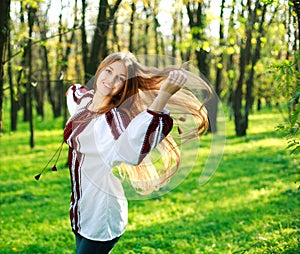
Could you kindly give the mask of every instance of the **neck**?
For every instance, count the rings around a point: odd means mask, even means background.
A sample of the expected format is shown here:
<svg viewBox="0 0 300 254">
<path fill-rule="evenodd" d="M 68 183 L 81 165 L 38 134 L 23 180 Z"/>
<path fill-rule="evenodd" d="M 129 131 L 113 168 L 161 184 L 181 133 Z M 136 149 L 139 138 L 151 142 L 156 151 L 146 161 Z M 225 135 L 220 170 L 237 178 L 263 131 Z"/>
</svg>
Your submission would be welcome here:
<svg viewBox="0 0 300 254">
<path fill-rule="evenodd" d="M 88 107 L 89 110 L 91 111 L 98 112 L 100 108 L 105 107 L 105 106 L 109 105 L 110 101 L 111 101 L 111 97 L 106 97 L 94 96 L 91 103 Z"/>
</svg>

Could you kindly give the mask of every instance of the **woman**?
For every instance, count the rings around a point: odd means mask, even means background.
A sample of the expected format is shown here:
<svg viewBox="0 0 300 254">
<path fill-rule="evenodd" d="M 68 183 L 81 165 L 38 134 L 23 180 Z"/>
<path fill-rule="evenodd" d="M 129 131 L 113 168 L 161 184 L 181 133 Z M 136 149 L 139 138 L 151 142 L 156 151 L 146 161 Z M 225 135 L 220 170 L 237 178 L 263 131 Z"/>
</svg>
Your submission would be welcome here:
<svg viewBox="0 0 300 254">
<path fill-rule="evenodd" d="M 153 67 L 149 68 L 140 64 L 131 53 L 113 53 L 104 59 L 99 66 L 95 76 L 94 89 L 90 90 L 86 87 L 76 84 L 67 91 L 67 98 L 68 106 L 71 116 L 66 125 L 64 132 L 64 140 L 69 146 L 69 157 L 68 162 L 70 171 L 72 188 L 70 211 L 71 224 L 76 237 L 77 254 L 96 253 L 108 253 L 124 232 L 127 222 L 127 203 L 120 179 L 114 175 L 113 169 L 118 168 L 122 176 L 128 179 L 136 190 L 143 194 L 150 193 L 164 185 L 179 168 L 180 160 L 180 152 L 178 146 L 170 134 L 176 118 L 170 115 L 180 112 L 193 115 L 197 127 L 185 132 L 182 138 L 186 139 L 203 134 L 207 128 L 207 118 L 205 109 L 192 93 L 182 88 L 186 85 L 193 84 L 203 85 L 209 93 L 209 88 L 201 79 L 191 73 L 179 68 L 169 67 L 162 70 Z M 154 149 L 158 150 L 162 155 L 162 162 L 158 169 L 147 155 Z M 169 112 L 166 108 L 167 103 L 174 112 Z"/>
</svg>

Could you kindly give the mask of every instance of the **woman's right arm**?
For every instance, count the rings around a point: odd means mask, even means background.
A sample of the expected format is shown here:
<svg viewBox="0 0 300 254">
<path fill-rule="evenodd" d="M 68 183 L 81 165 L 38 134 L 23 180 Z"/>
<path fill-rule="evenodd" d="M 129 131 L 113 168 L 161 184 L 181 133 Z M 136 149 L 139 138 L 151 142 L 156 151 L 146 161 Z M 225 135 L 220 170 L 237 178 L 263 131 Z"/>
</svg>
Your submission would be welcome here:
<svg viewBox="0 0 300 254">
<path fill-rule="evenodd" d="M 173 126 L 173 120 L 168 113 L 169 112 L 158 113 L 148 110 L 141 113 L 133 119 L 125 129 L 117 136 L 115 136 L 115 140 L 113 146 L 114 156 L 111 157 L 112 163 L 121 163 L 123 162 L 132 165 L 138 165 L 146 156 L 150 152 L 166 137 L 171 130 Z M 119 121 L 117 121 L 116 124 L 110 124 L 111 132 L 114 133 L 123 128 L 118 127 Z"/>
<path fill-rule="evenodd" d="M 83 86 L 79 84 L 72 84 L 66 93 L 66 97 L 68 110 L 71 116 L 73 116 L 77 111 L 79 107 L 79 105 L 81 101 L 82 96 L 88 91 L 87 87 Z"/>
</svg>

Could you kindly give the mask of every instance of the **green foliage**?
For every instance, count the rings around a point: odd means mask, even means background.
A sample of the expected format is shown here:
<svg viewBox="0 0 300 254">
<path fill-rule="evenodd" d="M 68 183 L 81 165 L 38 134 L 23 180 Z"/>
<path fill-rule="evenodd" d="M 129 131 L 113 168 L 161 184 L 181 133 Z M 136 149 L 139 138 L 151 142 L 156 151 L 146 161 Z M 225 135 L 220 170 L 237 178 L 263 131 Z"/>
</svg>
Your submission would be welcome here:
<svg viewBox="0 0 300 254">
<path fill-rule="evenodd" d="M 38 9 L 40 7 L 40 3 L 43 1 L 40 0 L 24 0 L 26 1 L 22 1 L 22 5 L 25 7 L 29 8 Z"/>
<path fill-rule="evenodd" d="M 267 5 L 270 4 L 272 4 L 276 2 L 275 0 L 262 0 L 263 3 Z"/>
<path fill-rule="evenodd" d="M 300 153 L 300 133 L 299 135 L 300 127 L 300 104 L 299 100 L 300 96 L 300 73 L 298 63 L 300 55 L 296 55 L 292 60 L 286 60 L 276 64 L 271 65 L 269 68 L 270 72 L 275 76 L 276 84 L 280 94 L 285 98 L 287 107 L 286 108 L 286 113 L 288 116 L 283 123 L 279 124 L 277 129 L 285 133 L 288 140 L 287 148 L 293 153 Z"/>
<path fill-rule="evenodd" d="M 250 116 L 248 136 L 237 138 L 234 134 L 234 127 L 232 122 L 227 123 L 227 143 L 222 161 L 214 176 L 207 184 L 199 186 L 199 177 L 209 151 L 210 143 L 210 133 L 202 138 L 199 160 L 187 178 L 173 191 L 157 198 L 146 200 L 129 200 L 129 222 L 127 231 L 116 246 L 112 254 L 143 254 L 230 253 L 245 253 L 249 254 L 270 253 L 299 253 L 299 216 L 300 208 L 299 190 L 295 182 L 299 183 L 299 161 L 284 150 L 281 133 L 275 131 L 276 124 L 282 120 L 279 112 L 264 111 Z M 0 138 L 1 165 L 0 200 L 1 207 L 0 212 L 1 233 L 0 238 L 0 254 L 22 253 L 26 254 L 41 253 L 74 253 L 75 240 L 70 228 L 68 211 L 70 190 L 68 171 L 66 167 L 67 157 L 67 148 L 65 146 L 58 165 L 58 172 L 46 172 L 38 182 L 33 177 L 42 168 L 58 147 L 61 141 L 61 122 L 48 119 L 46 123 L 37 118 L 36 145 L 35 149 L 30 149 L 28 143 L 29 136 L 26 123 L 20 124 L 20 131 L 15 133 L 4 133 Z"/>
</svg>

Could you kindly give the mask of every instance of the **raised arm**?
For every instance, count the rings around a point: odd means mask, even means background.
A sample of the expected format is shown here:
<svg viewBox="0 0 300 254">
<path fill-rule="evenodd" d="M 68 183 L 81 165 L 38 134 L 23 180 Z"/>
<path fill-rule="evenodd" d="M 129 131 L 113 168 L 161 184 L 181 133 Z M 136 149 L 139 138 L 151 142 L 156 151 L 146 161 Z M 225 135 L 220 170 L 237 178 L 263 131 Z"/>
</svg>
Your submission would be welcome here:
<svg viewBox="0 0 300 254">
<path fill-rule="evenodd" d="M 173 70 L 175 71 L 171 71 L 167 79 L 165 80 L 160 89 L 158 95 L 154 100 L 152 104 L 149 106 L 149 110 L 156 112 L 162 112 L 168 101 L 171 97 L 173 95 L 179 90 L 183 87 L 187 80 L 187 78 L 186 74 L 179 70 Z"/>
</svg>

